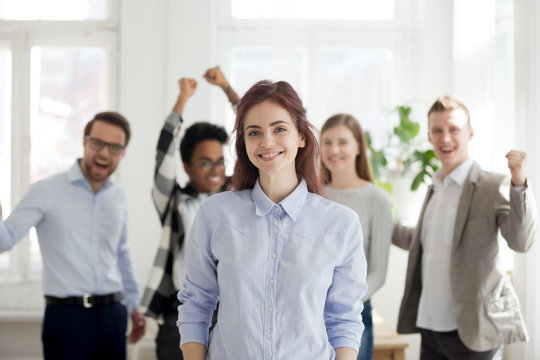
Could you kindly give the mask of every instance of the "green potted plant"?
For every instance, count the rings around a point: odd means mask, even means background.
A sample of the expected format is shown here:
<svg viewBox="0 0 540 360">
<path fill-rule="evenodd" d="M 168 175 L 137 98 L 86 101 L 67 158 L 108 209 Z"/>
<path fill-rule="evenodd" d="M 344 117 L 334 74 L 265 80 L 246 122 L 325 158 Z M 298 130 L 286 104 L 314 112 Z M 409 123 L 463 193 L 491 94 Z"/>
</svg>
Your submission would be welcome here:
<svg viewBox="0 0 540 360">
<path fill-rule="evenodd" d="M 418 150 L 419 146 L 418 135 L 420 127 L 418 122 L 411 120 L 410 116 L 411 112 L 411 107 L 402 105 L 395 108 L 399 117 L 399 124 L 393 128 L 393 131 L 389 133 L 386 143 L 379 149 L 374 148 L 370 133 L 366 131 L 367 144 L 370 152 L 370 160 L 373 172 L 377 185 L 391 193 L 392 191 L 392 186 L 385 176 L 390 163 L 402 176 L 408 174 L 410 170 L 417 171 L 414 175 L 410 188 L 413 191 L 417 190 L 420 184 L 428 182 L 439 166 L 439 162 L 434 153 L 433 150 L 429 149 L 424 151 Z"/>
</svg>

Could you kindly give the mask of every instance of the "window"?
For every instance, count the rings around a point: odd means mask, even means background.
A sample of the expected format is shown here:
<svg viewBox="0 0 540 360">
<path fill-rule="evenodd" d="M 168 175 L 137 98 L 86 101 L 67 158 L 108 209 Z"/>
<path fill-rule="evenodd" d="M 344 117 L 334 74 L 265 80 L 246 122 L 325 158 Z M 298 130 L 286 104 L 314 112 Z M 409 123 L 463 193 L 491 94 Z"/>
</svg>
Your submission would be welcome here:
<svg viewBox="0 0 540 360">
<path fill-rule="evenodd" d="M 104 47 L 76 46 L 34 46 L 31 50 L 31 82 L 32 96 L 30 106 L 30 136 L 32 145 L 30 153 L 30 179 L 32 183 L 64 170 L 72 164 L 74 156 L 81 155 L 82 130 L 87 121 L 97 112 L 106 107 L 108 98 L 106 88 L 106 51 Z"/>
<path fill-rule="evenodd" d="M 367 20 L 387 20 L 393 18 L 393 0 L 380 0 L 376 1 L 366 0 L 335 0 L 330 3 L 324 0 L 275 0 L 270 2 L 262 0 L 231 0 L 231 10 L 233 18 L 244 19 L 255 19 L 259 18 L 276 19 L 290 18 L 305 19 L 344 19 Z"/>
<path fill-rule="evenodd" d="M 384 109 L 392 105 L 392 86 L 394 81 L 393 72 L 393 50 L 386 48 L 379 49 L 367 48 L 327 48 L 324 53 L 322 67 L 324 90 L 323 96 L 324 104 L 323 112 L 326 118 L 341 109 L 356 115 L 367 128 L 375 128 L 381 125 L 381 119 L 384 115 Z"/>
<path fill-rule="evenodd" d="M 270 2 L 239 0 L 229 0 L 221 3 L 218 37 L 221 57 L 220 63 L 230 75 L 231 83 L 241 96 L 258 79 L 287 80 L 299 93 L 308 111 L 308 119 L 319 128 L 327 117 L 339 112 L 350 113 L 359 119 L 365 127 L 373 133 L 380 133 L 386 130 L 386 124 L 392 119 L 388 110 L 394 108 L 401 97 L 408 99 L 403 87 L 409 80 L 410 72 L 400 71 L 407 68 L 411 54 L 409 21 L 406 9 L 407 1 L 398 3 L 391 0 L 377 2 L 340 0 L 338 4 L 319 1 L 278 1 Z M 229 111 L 230 116 L 226 125 L 229 130 L 233 127 L 233 113 Z"/>
<path fill-rule="evenodd" d="M 236 89 L 242 94 L 246 92 L 252 84 L 259 80 L 266 79 L 277 80 L 281 78 L 287 79 L 289 83 L 299 91 L 304 94 L 308 89 L 304 86 L 306 83 L 305 65 L 307 64 L 307 54 L 305 50 L 300 48 L 296 49 L 294 48 L 281 50 L 277 50 L 273 48 L 251 47 L 237 47 L 232 49 L 232 68 L 231 75 L 236 81 Z"/>
<path fill-rule="evenodd" d="M 0 18 L 7 20 L 0 22 L 0 168 L 12 170 L 0 172 L 0 198 L 5 218 L 26 192 L 28 185 L 69 168 L 75 159 L 82 155 L 82 141 L 84 124 L 97 112 L 113 108 L 115 104 L 115 80 L 113 76 L 116 58 L 117 23 L 114 11 L 116 0 L 59 0 L 43 2 L 38 0 L 0 0 Z M 33 228 L 28 237 L 8 252 L 0 255 L 1 278 L 22 280 L 39 278 L 42 265 L 37 238 Z"/>
<path fill-rule="evenodd" d="M 107 10 L 108 0 L 49 0 L 45 1 L 41 0 L 0 0 L 0 18 L 7 20 L 102 20 L 107 18 L 108 8 Z"/>
</svg>

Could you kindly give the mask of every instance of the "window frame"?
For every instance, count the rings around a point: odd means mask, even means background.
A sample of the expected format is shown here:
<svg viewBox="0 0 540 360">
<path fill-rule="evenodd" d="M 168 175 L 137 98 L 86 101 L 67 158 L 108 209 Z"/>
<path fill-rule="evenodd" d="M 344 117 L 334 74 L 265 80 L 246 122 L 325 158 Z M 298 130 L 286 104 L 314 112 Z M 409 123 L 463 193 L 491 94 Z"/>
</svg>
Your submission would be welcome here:
<svg viewBox="0 0 540 360">
<path fill-rule="evenodd" d="M 393 20 L 380 20 L 340 19 L 323 20 L 325 19 L 297 19 L 293 18 L 289 19 L 285 18 L 281 19 L 240 19 L 232 17 L 232 0 L 221 0 L 216 2 L 218 13 L 219 26 L 234 27 L 239 25 L 244 26 L 256 26 L 258 27 L 266 25 L 265 23 L 278 23 L 285 26 L 297 24 L 301 26 L 306 26 L 306 24 L 313 24 L 320 27 L 320 25 L 352 28 L 350 27 L 361 28 L 382 28 L 386 29 L 396 27 L 402 27 L 407 25 L 407 20 L 411 6 L 411 0 L 400 1 L 398 0 L 393 0 L 394 16 Z"/>
<path fill-rule="evenodd" d="M 394 1 L 394 20 L 324 20 L 302 19 L 237 19 L 232 17 L 231 0 L 217 1 L 216 45 L 218 50 L 219 64 L 230 73 L 230 78 L 234 80 L 234 75 L 230 71 L 232 67 L 232 55 L 235 48 L 244 47 L 272 48 L 277 50 L 298 49 L 306 49 L 308 62 L 321 63 L 325 48 L 357 49 L 362 48 L 380 48 L 391 49 L 395 60 L 393 70 L 395 82 L 399 84 L 412 84 L 413 76 L 409 70 L 413 67 L 411 51 L 414 47 L 412 36 L 413 32 L 411 0 Z M 322 97 L 323 82 L 318 73 L 309 63 L 302 77 L 308 79 L 307 92 L 302 92 L 302 97 L 311 114 L 323 115 L 322 102 L 316 100 Z M 224 99 L 214 98 L 215 105 L 211 115 L 216 118 L 227 113 L 226 129 L 232 129 L 232 112 Z M 391 96 L 393 104 L 407 97 L 402 89 L 395 87 Z M 322 121 L 314 118 L 310 120 L 317 125 Z M 272 26 L 272 34 L 268 36 L 268 30 Z M 303 44 L 309 44 L 308 48 Z"/>
<path fill-rule="evenodd" d="M 21 25 L 26 26 L 39 28 L 43 26 L 52 27 L 63 27 L 64 25 L 68 26 L 79 27 L 83 25 L 93 28 L 97 26 L 112 28 L 116 28 L 118 24 L 119 4 L 121 0 L 107 0 L 107 16 L 105 19 L 91 20 L 22 20 L 6 19 L 0 18 L 0 28 L 19 28 Z"/>
<path fill-rule="evenodd" d="M 107 107 L 115 108 L 118 102 L 118 43 L 119 37 L 118 10 L 119 0 L 108 0 L 108 17 L 103 20 L 63 21 L 35 20 L 6 20 L 0 21 L 0 41 L 8 43 L 12 50 L 11 117 L 11 187 L 10 195 L 11 209 L 4 209 L 4 218 L 10 213 L 26 193 L 30 184 L 31 124 L 32 98 L 31 77 L 31 51 L 34 46 L 76 47 L 93 46 L 101 47 L 105 50 L 106 72 L 105 77 L 107 96 Z M 9 251 L 9 267 L 0 273 L 0 283 L 13 283 L 38 282 L 41 278 L 41 270 L 33 270 L 30 261 L 30 242 L 28 235 Z"/>
</svg>

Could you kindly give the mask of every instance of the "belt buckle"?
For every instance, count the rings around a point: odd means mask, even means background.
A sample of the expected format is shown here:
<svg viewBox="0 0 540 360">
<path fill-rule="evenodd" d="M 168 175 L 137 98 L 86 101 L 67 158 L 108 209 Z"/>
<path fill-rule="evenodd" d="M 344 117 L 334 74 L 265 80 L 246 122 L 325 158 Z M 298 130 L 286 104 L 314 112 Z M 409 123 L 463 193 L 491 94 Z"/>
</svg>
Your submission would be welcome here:
<svg viewBox="0 0 540 360">
<path fill-rule="evenodd" d="M 82 298 L 83 298 L 83 306 L 86 308 L 92 308 L 94 305 L 88 300 L 91 298 L 91 294 L 85 293 L 87 294 L 84 294 Z"/>
</svg>

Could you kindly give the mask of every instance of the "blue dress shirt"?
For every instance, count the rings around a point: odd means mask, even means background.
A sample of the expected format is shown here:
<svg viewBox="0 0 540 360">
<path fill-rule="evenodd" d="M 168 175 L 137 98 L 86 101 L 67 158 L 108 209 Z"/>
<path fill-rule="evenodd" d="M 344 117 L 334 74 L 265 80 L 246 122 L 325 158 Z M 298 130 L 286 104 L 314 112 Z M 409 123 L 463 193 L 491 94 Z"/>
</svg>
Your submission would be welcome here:
<svg viewBox="0 0 540 360">
<path fill-rule="evenodd" d="M 126 234 L 127 220 L 127 201 L 125 193 L 121 187 L 109 180 L 105 182 L 98 192 L 94 193 L 76 162 L 69 170 L 31 185 L 28 192 L 5 221 L 0 220 L 0 252 L 10 249 L 27 234 L 32 226 L 36 226 L 43 262 L 43 286 L 45 295 L 60 297 L 81 296 L 86 293 L 97 295 L 119 292 L 124 292 L 126 306 L 130 314 L 138 305 L 140 300 L 140 290 L 136 282 Z"/>
<path fill-rule="evenodd" d="M 187 273 L 179 299 L 183 304 L 179 308 L 179 329 L 182 343 L 194 342 L 209 346 L 207 359 L 290 359 L 329 360 L 335 357 L 335 348 L 342 347 L 359 348 L 363 327 L 361 313 L 363 308 L 362 299 L 367 290 L 366 279 L 366 262 L 362 244 L 362 233 L 357 214 L 346 207 L 309 192 L 303 180 L 290 195 L 278 204 L 273 203 L 262 190 L 258 182 L 249 190 L 227 192 L 214 195 L 203 202 L 197 214 L 186 244 Z M 219 299 L 218 323 L 208 338 L 208 331 L 213 311 Z"/>
</svg>

